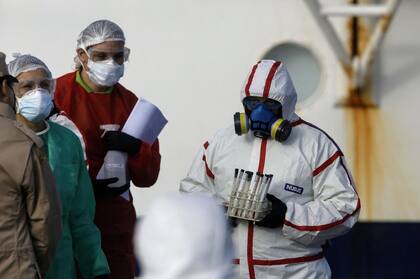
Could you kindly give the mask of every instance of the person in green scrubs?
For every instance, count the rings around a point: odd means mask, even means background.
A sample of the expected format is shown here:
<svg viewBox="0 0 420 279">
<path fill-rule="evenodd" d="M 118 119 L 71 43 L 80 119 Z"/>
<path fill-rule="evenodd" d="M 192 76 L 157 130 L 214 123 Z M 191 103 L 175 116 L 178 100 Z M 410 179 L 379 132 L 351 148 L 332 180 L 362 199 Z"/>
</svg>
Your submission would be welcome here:
<svg viewBox="0 0 420 279">
<path fill-rule="evenodd" d="M 30 55 L 21 55 L 9 63 L 8 67 L 13 76 L 17 78 L 18 82 L 15 87 L 17 119 L 35 131 L 37 135 L 43 139 L 45 151 L 56 181 L 61 200 L 62 213 L 63 233 L 61 238 L 52 263 L 48 270 L 46 278 L 51 279 L 72 279 L 77 277 L 77 273 L 84 278 L 106 278 L 110 272 L 107 260 L 101 248 L 101 235 L 93 221 L 95 212 L 95 201 L 93 191 L 80 141 L 76 135 L 68 129 L 55 123 L 46 120 L 53 108 L 52 95 L 54 91 L 54 81 L 48 67 L 39 59 Z"/>
</svg>

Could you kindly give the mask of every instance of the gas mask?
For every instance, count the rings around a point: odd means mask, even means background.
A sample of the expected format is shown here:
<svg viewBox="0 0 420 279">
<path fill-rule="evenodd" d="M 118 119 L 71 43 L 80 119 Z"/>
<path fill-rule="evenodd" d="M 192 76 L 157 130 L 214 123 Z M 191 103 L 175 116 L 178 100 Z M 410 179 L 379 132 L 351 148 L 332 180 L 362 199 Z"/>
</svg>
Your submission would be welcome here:
<svg viewBox="0 0 420 279">
<path fill-rule="evenodd" d="M 269 106 L 263 102 L 259 101 L 252 104 L 247 104 L 246 100 L 244 100 L 245 109 L 248 113 L 235 113 L 234 118 L 235 130 L 236 134 L 241 135 L 248 133 L 249 130 L 253 131 L 255 137 L 264 138 L 271 138 L 283 143 L 290 135 L 292 127 L 289 121 L 277 116 Z M 281 104 L 277 104 L 277 109 L 281 111 Z"/>
</svg>

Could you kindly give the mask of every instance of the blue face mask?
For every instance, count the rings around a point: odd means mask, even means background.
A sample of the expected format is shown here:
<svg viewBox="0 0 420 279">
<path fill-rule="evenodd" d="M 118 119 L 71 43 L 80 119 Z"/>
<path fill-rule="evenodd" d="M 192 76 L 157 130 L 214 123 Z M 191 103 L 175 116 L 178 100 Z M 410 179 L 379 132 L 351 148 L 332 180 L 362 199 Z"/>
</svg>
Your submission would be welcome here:
<svg viewBox="0 0 420 279">
<path fill-rule="evenodd" d="M 38 88 L 28 92 L 22 97 L 17 99 L 17 112 L 28 120 L 35 123 L 40 122 L 48 117 L 53 107 L 52 98 L 50 93 L 47 89 Z"/>
<path fill-rule="evenodd" d="M 234 123 L 235 133 L 238 135 L 242 135 L 247 134 L 249 130 L 253 131 L 255 137 L 264 138 L 264 139 L 271 138 L 279 142 L 283 142 L 287 140 L 291 133 L 292 127 L 291 123 L 287 120 L 281 117 L 282 111 L 282 107 L 280 103 L 269 99 L 265 100 L 250 98 L 245 98 L 243 102 L 246 113 L 240 113 L 238 112 L 234 114 Z"/>
<path fill-rule="evenodd" d="M 261 104 L 256 105 L 252 111 L 249 117 L 249 128 L 253 131 L 255 136 L 262 138 L 267 138 L 271 136 L 271 128 L 274 122 L 278 119 L 274 113 L 263 103 L 259 103 Z"/>
</svg>

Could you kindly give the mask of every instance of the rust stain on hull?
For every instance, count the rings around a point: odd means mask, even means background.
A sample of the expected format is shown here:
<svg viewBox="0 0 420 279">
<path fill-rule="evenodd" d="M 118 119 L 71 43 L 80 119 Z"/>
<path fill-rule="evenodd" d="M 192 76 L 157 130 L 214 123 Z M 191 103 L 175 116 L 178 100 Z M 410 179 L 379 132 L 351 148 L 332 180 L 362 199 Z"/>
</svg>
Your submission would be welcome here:
<svg viewBox="0 0 420 279">
<path fill-rule="evenodd" d="M 338 104 L 345 112 L 345 123 L 348 128 L 347 145 L 350 151 L 348 155 L 358 192 L 362 202 L 361 219 L 366 220 L 419 220 L 418 208 L 418 192 L 417 188 L 418 182 L 417 174 L 407 174 L 406 165 L 408 161 L 402 162 L 402 158 L 411 162 L 416 157 L 401 152 L 405 147 L 405 138 L 400 138 L 393 128 L 398 127 L 399 124 L 389 110 L 382 110 L 377 107 L 377 100 L 373 100 L 373 58 L 367 70 L 367 75 L 364 88 L 354 88 L 350 85 L 354 74 L 353 69 L 344 67 L 344 71 L 348 77 L 349 83 L 344 101 Z M 366 20 L 361 17 L 356 18 L 349 18 L 346 25 L 348 34 L 347 39 L 347 45 L 352 57 L 360 56 L 366 48 L 376 22 Z M 392 15 L 380 19 L 379 25 L 385 32 L 389 27 Z M 352 4 L 368 4 L 373 2 L 366 0 L 347 0 Z"/>
<path fill-rule="evenodd" d="M 382 146 L 380 137 L 382 127 L 380 113 L 378 109 L 373 107 L 362 107 L 351 107 L 345 108 L 346 114 L 349 124 L 350 136 L 350 140 L 352 147 L 352 168 L 358 192 L 362 201 L 362 212 L 361 217 L 364 219 L 370 219 L 374 218 L 375 214 L 374 210 L 375 206 L 375 192 L 381 189 L 376 189 L 376 185 L 380 185 L 379 179 L 381 171 L 377 162 L 383 159 Z"/>
<path fill-rule="evenodd" d="M 347 22 L 347 29 L 349 33 L 347 44 L 350 53 L 352 58 L 359 56 L 359 57 L 368 44 L 369 37 L 371 32 L 364 18 L 360 17 L 350 17 Z M 344 107 L 376 107 L 376 105 L 371 94 L 371 90 L 367 90 L 359 88 L 350 87 L 347 94 L 345 98 L 337 103 L 337 106 Z M 345 72 L 349 80 L 353 79 L 355 74 L 353 68 L 349 67 L 345 65 L 342 65 Z M 366 3 L 366 1 L 354 0 L 349 0 L 350 4 Z M 370 81 L 366 80 L 366 84 Z"/>
<path fill-rule="evenodd" d="M 371 220 L 375 215 L 375 187 L 379 182 L 378 180 L 380 171 L 376 162 L 382 158 L 382 149 L 379 138 L 382 133 L 382 129 L 380 113 L 372 99 L 372 94 L 371 69 L 367 78 L 365 88 L 353 88 L 349 86 L 347 98 L 339 104 L 344 107 L 350 130 L 349 137 L 349 141 L 352 147 L 352 168 L 358 192 L 362 201 L 362 205 L 361 218 Z M 363 52 L 368 42 L 370 31 L 366 22 L 361 18 L 349 18 L 347 23 L 348 37 L 348 47 L 353 57 L 359 55 Z M 351 69 L 348 69 L 347 74 L 350 80 L 354 74 Z M 358 4 L 358 0 L 349 1 L 354 4 Z"/>
</svg>

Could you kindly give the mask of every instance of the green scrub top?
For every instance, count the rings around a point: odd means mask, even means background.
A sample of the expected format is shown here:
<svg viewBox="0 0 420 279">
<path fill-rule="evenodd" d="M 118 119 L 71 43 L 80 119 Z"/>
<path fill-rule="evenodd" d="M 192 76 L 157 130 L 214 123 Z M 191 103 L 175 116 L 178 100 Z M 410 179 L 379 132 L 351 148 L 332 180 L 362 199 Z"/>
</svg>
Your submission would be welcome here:
<svg viewBox="0 0 420 279">
<path fill-rule="evenodd" d="M 93 278 L 96 276 L 111 273 L 106 258 L 101 248 L 101 237 L 100 232 L 94 223 L 95 205 L 95 200 L 91 183 L 87 170 L 80 142 L 76 135 L 68 129 L 48 121 L 49 129 L 46 133 L 40 135 L 44 142 L 44 147 L 48 157 L 49 163 L 55 177 L 58 190 L 61 198 L 63 233 L 59 243 L 52 263 L 48 271 L 46 278 L 51 279 L 72 279 L 76 278 L 75 262 L 77 262 L 80 271 L 84 279 Z"/>
</svg>

